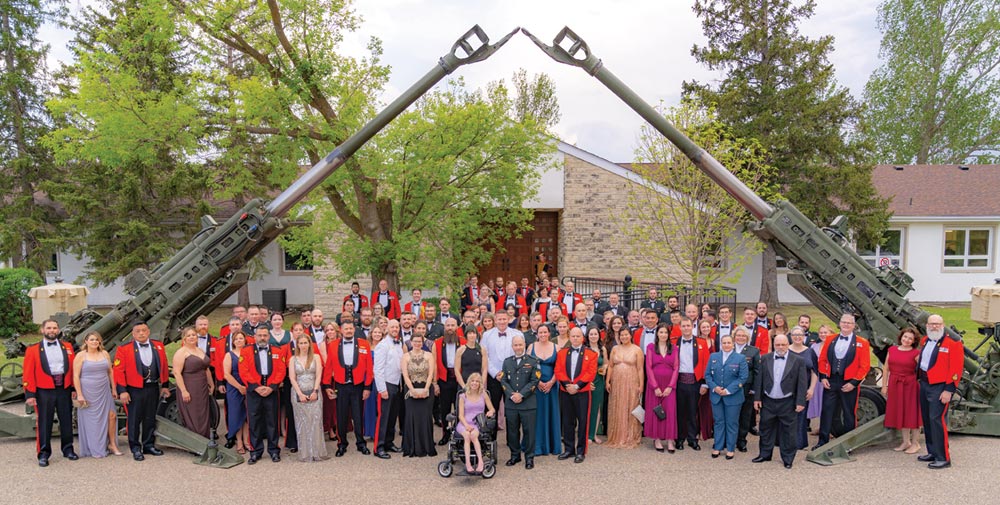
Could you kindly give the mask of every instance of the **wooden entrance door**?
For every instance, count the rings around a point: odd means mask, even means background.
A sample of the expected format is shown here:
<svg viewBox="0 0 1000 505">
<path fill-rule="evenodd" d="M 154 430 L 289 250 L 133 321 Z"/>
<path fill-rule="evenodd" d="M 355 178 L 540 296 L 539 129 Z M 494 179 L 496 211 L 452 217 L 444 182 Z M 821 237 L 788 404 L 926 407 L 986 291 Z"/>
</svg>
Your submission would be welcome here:
<svg viewBox="0 0 1000 505">
<path fill-rule="evenodd" d="M 544 252 L 547 257 L 547 261 L 552 267 L 550 274 L 557 272 L 558 241 L 558 213 L 536 211 L 531 222 L 532 230 L 525 232 L 521 237 L 509 239 L 505 244 L 505 249 L 503 253 L 495 252 L 490 263 L 481 268 L 478 276 L 481 283 L 486 283 L 488 279 L 503 278 L 505 283 L 513 279 L 519 286 L 521 278 L 527 276 L 533 283 L 534 275 L 534 268 L 538 254 Z"/>
</svg>

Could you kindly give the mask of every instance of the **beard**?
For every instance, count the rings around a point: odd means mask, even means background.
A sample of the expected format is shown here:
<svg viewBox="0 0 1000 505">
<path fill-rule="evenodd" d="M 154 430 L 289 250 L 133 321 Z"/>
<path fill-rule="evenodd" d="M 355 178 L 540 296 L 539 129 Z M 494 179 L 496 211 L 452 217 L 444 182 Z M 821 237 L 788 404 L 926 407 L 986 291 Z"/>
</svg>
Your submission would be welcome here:
<svg viewBox="0 0 1000 505">
<path fill-rule="evenodd" d="M 929 338 L 936 341 L 943 337 L 944 333 L 944 332 L 943 328 L 939 330 L 928 330 L 927 333 L 928 338 Z"/>
</svg>

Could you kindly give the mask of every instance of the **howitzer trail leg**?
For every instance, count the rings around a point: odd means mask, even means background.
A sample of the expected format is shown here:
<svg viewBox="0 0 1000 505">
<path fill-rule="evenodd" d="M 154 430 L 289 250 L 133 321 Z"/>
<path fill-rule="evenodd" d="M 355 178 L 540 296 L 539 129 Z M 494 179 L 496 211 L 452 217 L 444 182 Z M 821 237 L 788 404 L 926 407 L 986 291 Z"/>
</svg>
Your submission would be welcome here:
<svg viewBox="0 0 1000 505">
<path fill-rule="evenodd" d="M 894 430 L 883 427 L 885 416 L 882 415 L 807 454 L 806 460 L 820 465 L 827 466 L 849 462 L 855 459 L 851 454 L 855 450 L 869 445 L 894 441 Z"/>
<path fill-rule="evenodd" d="M 192 462 L 199 464 L 221 468 L 231 468 L 244 462 L 244 458 L 233 450 L 218 446 L 210 447 L 210 440 L 189 430 L 178 424 L 170 421 L 162 416 L 157 416 L 157 426 L 156 430 L 157 442 L 161 445 L 173 446 L 200 456 Z"/>
</svg>

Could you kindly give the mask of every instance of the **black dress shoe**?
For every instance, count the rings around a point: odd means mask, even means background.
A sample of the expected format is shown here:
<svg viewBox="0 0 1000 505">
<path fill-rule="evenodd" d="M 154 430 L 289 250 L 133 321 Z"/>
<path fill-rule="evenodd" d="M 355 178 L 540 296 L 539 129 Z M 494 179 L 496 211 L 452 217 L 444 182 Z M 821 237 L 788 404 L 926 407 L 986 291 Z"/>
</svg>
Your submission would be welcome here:
<svg viewBox="0 0 1000 505">
<path fill-rule="evenodd" d="M 346 452 L 346 448 L 342 447 L 341 447 L 337 449 L 335 453 L 335 457 L 342 457 Z"/>
<path fill-rule="evenodd" d="M 700 451 L 701 449 L 699 443 L 696 441 L 692 442 L 690 442 L 689 445 L 692 449 L 696 451 Z"/>
<path fill-rule="evenodd" d="M 366 447 L 368 446 L 361 446 L 356 449 L 363 455 L 370 455 L 371 451 Z"/>
<path fill-rule="evenodd" d="M 928 468 L 933 469 L 940 469 L 949 468 L 951 465 L 950 461 L 935 461 L 928 464 Z"/>
<path fill-rule="evenodd" d="M 437 443 L 438 446 L 443 446 L 448 444 L 450 436 L 446 435 L 440 439 Z"/>
<path fill-rule="evenodd" d="M 79 459 L 79 457 L 74 451 L 70 451 L 66 453 L 65 452 L 64 457 L 67 459 L 71 461 L 75 461 Z"/>
<path fill-rule="evenodd" d="M 750 461 L 753 463 L 759 463 L 771 461 L 770 457 L 766 458 L 761 456 L 757 456 Z"/>
<path fill-rule="evenodd" d="M 135 461 L 142 461 L 144 460 L 144 456 L 142 452 L 140 451 L 134 451 L 133 453 L 133 457 Z"/>
<path fill-rule="evenodd" d="M 236 440 L 235 438 L 228 438 L 224 446 L 224 447 L 228 449 L 232 449 L 235 446 Z"/>
<path fill-rule="evenodd" d="M 251 455 L 247 462 L 248 465 L 252 465 L 257 463 L 260 459 L 259 456 L 253 455 Z"/>
<path fill-rule="evenodd" d="M 298 449 L 296 448 L 292 448 L 288 451 L 293 454 L 294 454 L 298 452 Z"/>
<path fill-rule="evenodd" d="M 754 436 L 759 436 L 759 433 L 757 429 L 752 427 L 748 431 L 748 433 Z"/>
<path fill-rule="evenodd" d="M 374 453 L 374 456 L 380 459 L 390 459 L 391 455 L 383 450 L 379 450 Z"/>
<path fill-rule="evenodd" d="M 568 459 L 574 455 L 572 452 L 568 451 L 564 451 L 564 452 L 560 454 L 557 458 L 559 460 L 564 460 Z"/>
<path fill-rule="evenodd" d="M 403 452 L 402 448 L 399 447 L 394 445 L 390 445 L 386 450 L 391 453 L 401 453 Z"/>
<path fill-rule="evenodd" d="M 521 461 L 521 457 L 512 457 L 504 464 L 509 467 L 510 467 L 515 465 Z"/>
<path fill-rule="evenodd" d="M 676 440 L 675 442 L 676 450 L 683 450 L 684 448 L 684 441 L 682 440 Z"/>
<path fill-rule="evenodd" d="M 529 458 L 531 457 L 525 459 L 525 468 L 529 470 L 534 468 L 534 465 L 533 458 Z"/>
<path fill-rule="evenodd" d="M 741 447 L 737 447 L 737 449 L 739 452 L 746 453 L 747 451 L 747 447 L 745 446 Z"/>
<path fill-rule="evenodd" d="M 814 451 L 826 444 L 821 444 L 817 443 L 817 444 L 813 446 L 810 450 L 810 451 Z"/>
<path fill-rule="evenodd" d="M 41 467 L 45 467 L 49 466 L 48 456 L 42 456 L 38 458 L 38 465 Z"/>
<path fill-rule="evenodd" d="M 574 459 L 574 463 L 581 463 L 585 460 L 585 456 L 582 454 L 578 455 L 576 455 Z"/>
<path fill-rule="evenodd" d="M 280 455 L 276 454 L 275 454 L 271 456 L 271 458 L 272 462 L 277 463 L 281 461 Z"/>
<path fill-rule="evenodd" d="M 790 463 L 787 462 L 783 464 L 786 469 L 791 469 L 792 467 L 792 463 Z"/>
<path fill-rule="evenodd" d="M 163 451 L 155 447 L 151 447 L 143 450 L 143 453 L 155 456 L 160 456 L 164 454 Z"/>
<path fill-rule="evenodd" d="M 935 460 L 934 456 L 930 454 L 926 454 L 917 457 L 917 460 L 923 462 L 934 462 Z"/>
</svg>

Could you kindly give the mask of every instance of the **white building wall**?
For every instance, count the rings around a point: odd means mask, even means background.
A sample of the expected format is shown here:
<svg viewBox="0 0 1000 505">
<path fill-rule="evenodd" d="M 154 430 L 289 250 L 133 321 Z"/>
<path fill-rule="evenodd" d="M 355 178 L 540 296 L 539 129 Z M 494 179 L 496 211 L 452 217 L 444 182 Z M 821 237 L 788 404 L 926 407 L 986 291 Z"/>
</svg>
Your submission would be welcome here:
<svg viewBox="0 0 1000 505">
<path fill-rule="evenodd" d="M 288 305 L 313 304 L 313 272 L 283 272 L 283 255 L 278 243 L 272 243 L 264 249 L 261 258 L 269 272 L 260 279 L 249 281 L 250 298 L 252 305 L 261 303 L 261 291 L 265 289 L 286 289 L 286 301 Z M 84 271 L 88 259 L 75 257 L 69 254 L 59 254 L 59 271 L 48 274 L 46 279 L 49 283 L 54 282 L 57 275 L 61 277 L 67 282 L 87 285 L 91 290 L 88 300 L 90 306 L 114 306 L 127 298 L 120 279 L 109 286 L 95 286 L 84 277 Z M 224 303 L 228 304 L 236 304 L 236 294 Z"/>
</svg>

